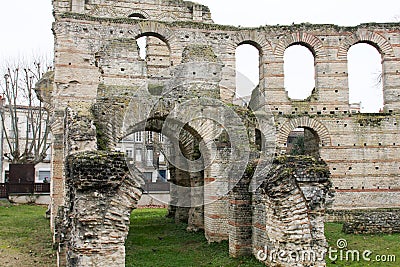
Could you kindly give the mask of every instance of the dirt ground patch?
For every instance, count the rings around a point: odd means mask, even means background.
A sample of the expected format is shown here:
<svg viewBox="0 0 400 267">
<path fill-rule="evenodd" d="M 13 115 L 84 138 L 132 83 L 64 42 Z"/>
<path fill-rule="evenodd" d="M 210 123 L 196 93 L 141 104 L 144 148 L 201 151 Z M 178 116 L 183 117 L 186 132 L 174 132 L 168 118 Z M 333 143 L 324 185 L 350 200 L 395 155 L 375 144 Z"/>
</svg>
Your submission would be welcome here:
<svg viewBox="0 0 400 267">
<path fill-rule="evenodd" d="M 49 225 L 49 220 L 45 218 L 45 212 L 47 207 L 43 206 L 23 205 L 13 205 L 4 201 L 0 201 L 0 267 L 19 267 L 32 266 L 39 267 L 56 266 L 56 256 L 55 252 L 52 248 L 52 236 Z"/>
</svg>

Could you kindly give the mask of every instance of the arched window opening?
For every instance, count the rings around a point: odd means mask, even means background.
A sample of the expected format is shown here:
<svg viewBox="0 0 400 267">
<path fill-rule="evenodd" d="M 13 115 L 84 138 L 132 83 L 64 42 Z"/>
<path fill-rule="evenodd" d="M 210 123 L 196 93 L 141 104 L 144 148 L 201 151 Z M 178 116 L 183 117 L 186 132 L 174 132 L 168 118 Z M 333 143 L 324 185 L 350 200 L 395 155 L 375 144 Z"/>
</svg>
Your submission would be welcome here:
<svg viewBox="0 0 400 267">
<path fill-rule="evenodd" d="M 307 128 L 300 127 L 293 130 L 288 136 L 286 150 L 286 154 L 291 155 L 305 155 L 312 156 L 319 159 L 319 138 L 317 134 L 314 130 Z"/>
<path fill-rule="evenodd" d="M 170 51 L 168 44 L 157 36 L 153 34 L 145 34 L 145 35 L 137 39 L 137 44 L 139 48 L 139 53 L 141 59 L 146 61 L 147 69 L 147 73 L 149 77 L 153 77 L 158 75 L 159 73 L 162 77 L 166 72 L 165 70 L 171 66 Z"/>
<path fill-rule="evenodd" d="M 147 42 L 147 38 L 148 37 L 145 36 L 141 37 L 136 40 L 139 51 L 139 55 L 142 60 L 146 60 L 147 53 L 146 50 Z"/>
<path fill-rule="evenodd" d="M 237 47 L 235 55 L 236 59 L 236 85 L 235 104 L 242 105 L 247 105 L 250 99 L 252 91 L 254 90 L 259 83 L 259 76 L 260 54 L 259 50 L 255 46 L 248 44 L 243 44 Z"/>
<path fill-rule="evenodd" d="M 381 55 L 375 47 L 366 43 L 358 43 L 351 47 L 348 52 L 348 68 L 349 90 L 349 103 L 352 108 L 353 109 L 359 112 L 368 113 L 377 113 L 383 111 L 383 100 L 382 65 L 381 61 L 382 61 Z"/>
<path fill-rule="evenodd" d="M 167 161 L 165 154 L 170 152 L 164 150 L 169 148 L 168 144 L 169 144 L 168 138 L 160 133 L 149 131 L 143 131 L 139 132 L 136 132 L 127 136 L 117 143 L 116 150 L 125 153 L 128 165 L 133 165 L 144 174 L 146 186 L 150 187 L 154 186 L 154 183 L 163 183 L 168 181 L 170 176 L 167 166 Z"/>
<path fill-rule="evenodd" d="M 311 96 L 312 92 L 315 87 L 315 61 L 314 56 L 310 49 L 300 44 L 296 44 L 289 47 L 285 50 L 284 57 L 284 85 L 285 89 L 288 93 L 289 98 L 297 100 L 304 100 Z"/>
<path fill-rule="evenodd" d="M 145 19 L 147 18 L 143 15 L 139 13 L 133 13 L 131 14 L 127 17 L 134 19 Z"/>
</svg>

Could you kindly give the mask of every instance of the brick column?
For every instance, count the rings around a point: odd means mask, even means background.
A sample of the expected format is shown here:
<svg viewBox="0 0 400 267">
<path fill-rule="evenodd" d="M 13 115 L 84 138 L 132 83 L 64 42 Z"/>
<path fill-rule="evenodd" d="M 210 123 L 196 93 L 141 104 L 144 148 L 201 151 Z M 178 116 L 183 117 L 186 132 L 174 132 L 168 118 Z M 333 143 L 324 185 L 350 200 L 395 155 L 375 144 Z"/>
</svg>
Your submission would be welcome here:
<svg viewBox="0 0 400 267">
<path fill-rule="evenodd" d="M 228 240 L 228 233 L 229 203 L 229 197 L 225 194 L 228 190 L 229 182 L 227 177 L 222 177 L 226 172 L 223 170 L 229 166 L 229 157 L 230 149 L 219 149 L 216 154 L 216 157 L 213 162 L 205 171 L 205 177 L 204 182 L 205 186 L 204 197 L 205 204 L 204 211 L 204 220 L 205 236 L 209 242 L 219 242 L 223 240 Z"/>
</svg>

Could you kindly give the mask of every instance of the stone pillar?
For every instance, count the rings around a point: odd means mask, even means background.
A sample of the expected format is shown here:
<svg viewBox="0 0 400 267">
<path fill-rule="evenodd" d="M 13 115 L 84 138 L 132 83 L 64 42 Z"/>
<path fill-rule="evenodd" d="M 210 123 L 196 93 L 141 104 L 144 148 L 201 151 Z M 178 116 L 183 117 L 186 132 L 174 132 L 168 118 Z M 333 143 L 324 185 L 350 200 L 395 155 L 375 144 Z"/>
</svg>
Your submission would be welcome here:
<svg viewBox="0 0 400 267">
<path fill-rule="evenodd" d="M 176 187 L 172 186 L 170 186 L 170 201 L 168 206 L 168 210 L 167 217 L 171 218 L 175 218 L 177 204 L 178 198 L 177 200 L 178 195 L 176 191 Z M 176 168 L 173 165 L 169 164 L 169 167 L 168 167 L 170 175 L 170 180 L 169 180 L 171 184 L 175 184 L 176 182 L 176 176 L 175 172 Z"/>
<path fill-rule="evenodd" d="M 291 104 L 288 98 L 288 95 L 284 87 L 284 63 L 283 59 L 277 59 L 271 59 L 267 62 L 267 66 L 265 72 L 265 80 L 267 81 L 265 85 L 265 90 L 266 101 L 270 106 L 273 109 L 280 112 L 287 113 L 291 110 Z"/>
<path fill-rule="evenodd" d="M 318 161 L 310 157 L 302 156 L 294 157 L 279 157 L 274 163 L 264 182 L 256 192 L 253 199 L 255 208 L 253 222 L 253 252 L 259 260 L 264 261 L 267 265 L 291 267 L 298 266 L 325 266 L 324 254 L 327 248 L 327 244 L 324 234 L 324 215 L 326 198 L 331 186 L 328 167 L 323 161 Z M 299 255 L 299 259 L 289 262 L 276 256 L 281 252 L 292 255 Z M 263 214 L 266 219 L 258 217 Z M 264 232 L 259 231 L 264 227 Z"/>
<path fill-rule="evenodd" d="M 348 74 L 348 70 L 347 68 L 348 64 L 347 59 L 325 61 L 327 59 L 317 59 L 315 69 L 316 74 L 315 83 L 316 92 L 315 97 L 319 100 L 314 105 L 314 112 L 311 113 L 321 112 L 321 114 L 331 114 L 331 112 L 339 113 L 347 112 L 349 108 L 349 97 Z"/>
<path fill-rule="evenodd" d="M 390 59 L 386 58 L 383 62 L 383 75 L 382 79 L 383 85 L 384 109 L 385 112 L 392 113 L 396 112 L 396 113 L 400 111 L 399 101 L 400 89 L 400 81 L 399 77 L 400 71 L 398 65 L 398 59 Z"/>
<path fill-rule="evenodd" d="M 166 43 L 164 43 L 161 39 L 154 37 L 146 37 L 147 41 L 146 48 L 146 57 L 147 73 L 149 77 L 156 78 L 166 77 L 169 73 L 168 74 L 168 69 L 171 65 L 171 60 L 169 48 Z"/>
<path fill-rule="evenodd" d="M 60 133 L 54 133 L 53 131 L 51 153 L 51 180 L 50 184 L 51 206 L 50 226 L 54 232 L 54 226 L 56 215 L 57 217 L 58 208 L 64 204 L 65 194 L 64 190 L 65 186 L 64 173 L 64 135 Z"/>
<path fill-rule="evenodd" d="M 252 245 L 252 218 L 251 193 L 249 190 L 249 179 L 250 177 L 244 176 L 233 189 L 230 194 L 229 223 L 229 253 L 231 257 L 236 257 L 248 255 L 251 255 Z"/>
<path fill-rule="evenodd" d="M 222 62 L 223 66 L 222 71 L 221 73 L 223 78 L 220 82 L 220 99 L 225 103 L 232 103 L 235 97 L 236 89 L 236 83 L 235 58 L 235 54 L 225 53 L 221 53 L 220 57 L 219 58 Z"/>
<path fill-rule="evenodd" d="M 188 223 L 189 216 L 190 202 L 190 197 L 185 193 L 187 192 L 186 188 L 190 187 L 190 174 L 185 171 L 175 167 L 171 163 L 169 168 L 170 172 L 170 183 L 171 181 L 170 190 L 170 201 L 168 209 L 168 217 L 173 218 L 178 222 Z"/>
<path fill-rule="evenodd" d="M 190 174 L 190 180 L 192 189 L 191 192 L 191 202 L 192 206 L 189 211 L 188 227 L 187 230 L 196 232 L 201 229 L 204 229 L 204 193 L 203 189 L 204 183 L 204 176 L 203 172 L 195 172 Z"/>
<path fill-rule="evenodd" d="M 143 183 L 142 177 L 137 169 L 129 170 L 122 153 L 90 152 L 83 152 L 67 157 L 66 178 L 67 197 L 69 201 L 66 205 L 62 219 L 57 227 L 59 249 L 66 258 L 59 258 L 60 266 L 82 267 L 87 266 L 121 267 L 125 266 L 125 241 L 129 230 L 130 214 L 140 198 L 142 193 L 140 188 Z"/>
<path fill-rule="evenodd" d="M 205 170 L 205 175 L 204 182 L 205 186 L 204 197 L 205 204 L 204 209 L 204 221 L 205 235 L 209 243 L 210 242 L 219 242 L 223 240 L 228 240 L 228 229 L 229 207 L 229 198 L 226 194 L 228 191 L 229 182 L 227 177 L 222 177 L 228 173 L 224 170 L 229 166 L 229 162 L 230 148 L 220 148 L 217 152 L 212 164 Z"/>
<path fill-rule="evenodd" d="M 176 180 L 176 184 L 179 186 L 177 192 L 175 191 L 177 203 L 175 214 L 175 221 L 178 222 L 188 223 L 189 216 L 190 202 L 190 196 L 189 196 L 185 194 L 187 190 L 183 189 L 185 188 L 190 188 L 190 173 L 186 171 L 176 168 L 175 170 Z M 182 187 L 182 189 L 179 188 L 180 187 Z"/>
</svg>

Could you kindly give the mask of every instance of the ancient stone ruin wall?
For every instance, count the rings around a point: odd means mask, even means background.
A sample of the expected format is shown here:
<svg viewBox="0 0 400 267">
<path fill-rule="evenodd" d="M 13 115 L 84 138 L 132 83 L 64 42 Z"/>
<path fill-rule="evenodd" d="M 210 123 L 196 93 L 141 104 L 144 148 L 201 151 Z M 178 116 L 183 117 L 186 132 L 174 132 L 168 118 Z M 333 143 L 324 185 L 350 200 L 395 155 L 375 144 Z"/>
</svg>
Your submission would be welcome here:
<svg viewBox="0 0 400 267">
<path fill-rule="evenodd" d="M 288 136 L 293 129 L 301 126 L 317 137 L 319 147 L 312 149 L 314 155 L 319 154 L 328 166 L 336 193 L 333 205 L 334 209 L 400 207 L 400 156 L 399 117 L 400 101 L 400 27 L 399 23 L 383 24 L 364 24 L 354 27 L 303 24 L 287 26 L 265 26 L 257 28 L 241 28 L 212 24 L 209 8 L 189 2 L 161 0 L 136 1 L 78 0 L 53 0 L 56 20 L 53 27 L 55 38 L 55 69 L 52 88 L 41 88 L 52 112 L 52 131 L 54 138 L 52 146 L 52 224 L 59 206 L 68 207 L 64 214 L 79 214 L 71 204 L 95 203 L 101 195 L 95 185 L 83 191 L 67 178 L 76 177 L 80 182 L 92 176 L 71 167 L 92 155 L 102 156 L 98 150 L 112 151 L 116 142 L 127 134 L 143 130 L 160 131 L 176 105 L 195 99 L 208 99 L 204 102 L 188 104 L 185 116 L 195 116 L 202 114 L 225 123 L 232 121 L 235 117 L 223 112 L 212 100 L 220 100 L 233 110 L 239 112 L 231 104 L 235 95 L 235 51 L 240 44 L 251 44 L 260 51 L 260 83 L 251 100 L 259 106 L 267 106 L 274 119 L 273 127 L 266 132 L 250 111 L 242 112 L 241 123 L 246 120 L 246 136 L 240 134 L 239 125 L 231 125 L 234 133 L 256 146 L 254 140 L 268 139 L 277 154 L 285 154 Z M 252 200 L 246 192 L 249 183 L 239 175 L 236 187 L 231 187 L 229 168 L 244 165 L 239 161 L 229 161 L 229 142 L 220 139 L 217 148 L 203 146 L 203 161 L 213 154 L 215 160 L 201 171 L 191 171 L 190 166 L 171 167 L 173 183 L 185 187 L 199 185 L 207 186 L 203 192 L 175 187 L 169 214 L 179 221 L 189 221 L 189 229 L 204 229 L 209 242 L 230 239 L 230 255 L 256 254 L 258 249 L 267 244 L 274 246 L 290 237 L 291 243 L 299 242 L 306 248 L 319 250 L 323 247 L 322 206 L 324 199 L 317 187 L 326 183 L 326 177 L 308 173 L 303 166 L 293 172 L 307 180 L 295 180 L 284 172 L 263 176 L 266 180 Z M 372 44 L 381 53 L 383 66 L 384 114 L 350 114 L 347 63 L 347 51 L 351 46 L 361 42 Z M 315 57 L 316 86 L 311 96 L 302 102 L 289 99 L 284 86 L 283 56 L 285 49 L 294 44 L 301 44 L 310 49 Z M 201 119 L 189 123 L 174 117 L 165 129 L 179 145 L 174 151 L 183 153 L 186 158 L 194 160 L 201 140 L 208 144 L 223 136 L 220 124 Z M 88 250 L 73 250 L 68 244 L 84 245 L 78 221 L 65 220 L 72 227 L 67 239 L 59 242 L 72 254 L 64 257 L 72 265 L 75 258 L 85 259 L 80 265 L 101 260 L 86 258 L 92 252 L 97 241 L 90 242 Z M 148 38 L 148 60 L 141 60 L 136 40 L 144 35 Z M 300 210 L 298 218 L 292 225 L 284 225 L 284 218 L 274 216 L 274 208 L 293 215 Z M 122 229 L 116 245 L 120 257 L 124 254 L 121 244 L 126 228 Z M 126 215 L 134 205 L 138 192 L 122 212 Z M 102 170 L 101 163 L 95 178 L 108 179 Z M 114 167 L 113 155 L 108 153 L 105 160 Z M 210 205 L 191 207 L 186 204 L 198 204 L 199 200 Z M 268 229 L 274 229 L 274 241 L 267 236 Z M 281 206 L 274 202 L 275 197 L 281 198 L 285 205 Z M 256 209 L 250 225 L 249 216 L 252 206 Z M 320 196 L 315 206 L 309 196 Z M 84 195 L 84 202 L 79 202 L 75 195 Z M 115 186 L 112 190 L 121 190 L 123 183 Z M 288 182 L 286 186 L 279 182 L 283 179 Z M 312 247 L 313 240 L 317 240 L 317 247 Z M 135 183 L 133 191 L 139 190 Z M 248 242 L 251 234 L 254 241 Z M 231 149 L 241 147 L 232 145 Z"/>
<path fill-rule="evenodd" d="M 268 266 L 300 266 L 321 266 L 325 264 L 322 256 L 326 252 L 327 246 L 324 234 L 324 216 L 327 198 L 331 192 L 331 183 L 329 179 L 329 171 L 325 162 L 319 162 L 311 157 L 279 157 L 274 163 L 264 182 L 253 196 L 253 205 L 255 209 L 253 215 L 252 233 L 252 251 L 254 255 L 266 262 Z M 317 260 L 307 262 L 307 257 L 291 263 L 288 259 L 276 257 L 280 253 L 290 254 L 315 253 Z"/>
<path fill-rule="evenodd" d="M 81 12 L 73 11 L 67 1 L 54 1 L 56 9 L 56 21 L 54 28 L 56 39 L 55 79 L 54 106 L 64 107 L 66 102 L 75 101 L 95 102 L 98 86 L 102 82 L 119 86 L 139 84 L 147 75 L 146 64 L 139 59 L 135 39 L 141 36 L 151 36 L 161 38 L 169 48 L 171 65 L 179 65 L 182 61 L 183 50 L 190 44 L 206 45 L 210 47 L 220 63 L 224 66 L 221 73 L 220 96 L 223 101 L 231 102 L 235 91 L 235 49 L 241 44 L 249 42 L 260 50 L 260 90 L 265 93 L 265 98 L 276 117 L 277 125 L 277 146 L 279 150 L 284 150 L 287 137 L 294 125 L 307 127 L 317 132 L 320 140 L 320 155 L 329 164 L 335 188 L 340 190 L 334 206 L 338 208 L 354 207 L 353 203 L 358 203 L 362 207 L 398 206 L 399 202 L 393 202 L 399 195 L 399 135 L 398 113 L 399 107 L 399 68 L 398 59 L 400 55 L 399 24 L 365 24 L 354 27 L 341 27 L 333 25 L 315 25 L 305 24 L 286 26 L 268 26 L 252 29 L 184 21 L 187 19 L 179 18 L 183 22 L 156 22 L 157 16 L 150 16 L 149 20 L 131 19 L 122 12 L 112 13 L 113 8 L 102 2 L 100 6 L 110 12 L 100 15 L 89 12 L 89 6 Z M 373 45 L 381 52 L 383 65 L 384 113 L 375 115 L 360 114 L 356 115 L 349 114 L 347 52 L 352 45 L 363 41 Z M 316 87 L 311 97 L 305 101 L 290 101 L 284 88 L 283 55 L 285 48 L 293 44 L 304 44 L 315 54 Z M 129 10 L 154 10 L 146 4 L 157 5 L 149 1 L 145 3 L 125 2 L 121 1 L 120 5 Z M 54 172 L 55 181 L 62 181 L 62 176 L 59 166 Z M 166 1 L 156 3 L 167 8 L 180 3 Z M 109 63 L 101 55 L 110 51 L 119 51 L 109 58 Z M 55 189 L 55 203 L 62 203 L 57 199 L 61 189 Z M 359 203 L 359 195 L 364 195 Z M 58 152 L 55 147 L 55 159 Z M 187 8 L 187 4 L 183 4 L 183 8 Z"/>
<path fill-rule="evenodd" d="M 197 21 L 212 22 L 209 7 L 192 2 L 179 0 L 170 1 L 160 0 L 149 0 L 145 1 L 135 0 L 136 1 L 128 0 L 117 1 L 109 0 L 53 0 L 54 11 L 57 13 L 71 12 L 85 14 L 97 17 L 105 17 L 122 18 L 120 17 L 135 19 L 152 19 L 160 21 L 179 21 L 183 20 L 188 21 Z"/>
<path fill-rule="evenodd" d="M 386 233 L 390 234 L 395 233 L 400 233 L 400 209 L 377 209 L 373 210 L 359 210 L 347 212 L 346 216 L 351 216 L 351 220 L 347 220 L 343 225 L 343 232 L 350 234 L 379 234 Z"/>
<path fill-rule="evenodd" d="M 304 127 L 314 129 L 320 138 L 320 156 L 328 163 L 332 176 L 334 187 L 337 192 L 333 208 L 338 209 L 370 208 L 399 207 L 399 188 L 400 180 L 399 173 L 400 169 L 399 148 L 399 116 L 395 114 L 355 114 L 349 115 L 340 114 L 320 116 L 311 118 L 303 115 L 283 116 L 277 120 L 279 129 L 278 138 L 278 145 L 284 150 L 287 134 L 296 127 Z"/>
<path fill-rule="evenodd" d="M 335 222 L 344 223 L 343 231 L 347 233 L 352 233 L 356 234 L 365 233 L 369 234 L 392 233 L 396 233 L 400 232 L 400 222 L 399 217 L 400 213 L 400 209 L 396 208 L 389 208 L 387 209 L 384 208 L 380 209 L 364 209 L 330 210 L 326 213 L 325 220 L 328 222 Z"/>
<path fill-rule="evenodd" d="M 125 241 L 129 230 L 130 216 L 131 212 L 135 207 L 142 194 L 141 187 L 143 181 L 139 171 L 132 172 L 126 164 L 124 155 L 120 153 L 105 153 L 81 152 L 68 157 L 66 171 L 66 197 L 69 201 L 60 209 L 59 220 L 56 230 L 56 240 L 58 247 L 58 253 L 59 266 L 124 266 L 125 260 Z"/>
</svg>

